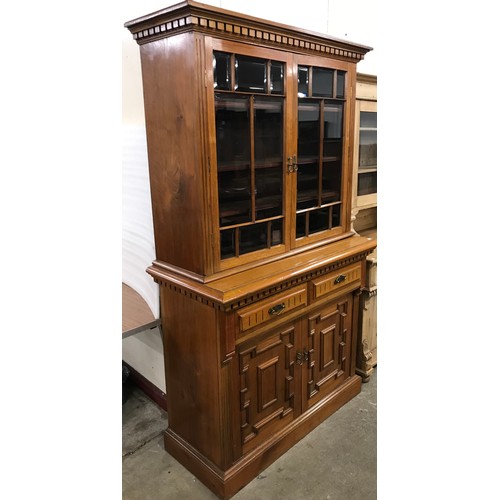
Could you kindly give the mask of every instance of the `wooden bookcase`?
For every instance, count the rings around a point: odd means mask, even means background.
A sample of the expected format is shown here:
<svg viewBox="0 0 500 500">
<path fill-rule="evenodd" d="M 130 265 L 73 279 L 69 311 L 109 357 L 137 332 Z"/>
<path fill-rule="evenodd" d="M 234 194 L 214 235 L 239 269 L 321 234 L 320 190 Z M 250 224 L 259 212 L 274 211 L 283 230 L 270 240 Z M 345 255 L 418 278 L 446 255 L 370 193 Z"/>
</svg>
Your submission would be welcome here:
<svg viewBox="0 0 500 500">
<path fill-rule="evenodd" d="M 221 498 L 229 498 L 324 419 L 360 392 L 361 379 L 355 372 L 360 292 L 365 283 L 365 262 L 376 243 L 351 231 L 353 137 L 355 104 L 356 65 L 371 48 L 190 1 L 186 1 L 124 24 L 140 45 L 154 227 L 157 258 L 146 271 L 160 284 L 169 426 L 165 434 L 165 448 Z"/>
</svg>

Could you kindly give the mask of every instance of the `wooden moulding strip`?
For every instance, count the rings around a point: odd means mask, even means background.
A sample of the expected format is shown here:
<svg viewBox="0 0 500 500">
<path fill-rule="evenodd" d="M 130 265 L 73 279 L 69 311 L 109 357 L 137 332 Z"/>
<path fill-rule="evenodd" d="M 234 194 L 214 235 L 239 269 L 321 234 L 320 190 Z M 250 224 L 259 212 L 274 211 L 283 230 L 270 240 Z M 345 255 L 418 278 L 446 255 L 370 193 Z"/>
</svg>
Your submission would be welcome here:
<svg viewBox="0 0 500 500">
<path fill-rule="evenodd" d="M 352 237 L 356 241 L 333 244 L 330 248 L 325 247 L 306 252 L 255 268 L 251 269 L 217 280 L 206 283 L 201 283 L 186 276 L 178 274 L 159 265 L 154 264 L 147 269 L 148 273 L 161 285 L 188 296 L 193 299 L 223 310 L 235 309 L 252 303 L 266 297 L 275 292 L 283 291 L 341 267 L 354 263 L 363 259 L 375 248 L 377 242 L 361 237 Z"/>
<path fill-rule="evenodd" d="M 188 0 L 162 10 L 138 18 L 125 23 L 125 27 L 131 31 L 135 40 L 140 44 L 172 35 L 180 31 L 191 30 L 239 40 L 268 45 L 274 45 L 288 50 L 292 49 L 302 51 L 313 52 L 332 57 L 339 57 L 357 62 L 363 59 L 365 54 L 370 51 L 371 47 L 350 42 L 327 35 L 273 22 Z"/>
</svg>

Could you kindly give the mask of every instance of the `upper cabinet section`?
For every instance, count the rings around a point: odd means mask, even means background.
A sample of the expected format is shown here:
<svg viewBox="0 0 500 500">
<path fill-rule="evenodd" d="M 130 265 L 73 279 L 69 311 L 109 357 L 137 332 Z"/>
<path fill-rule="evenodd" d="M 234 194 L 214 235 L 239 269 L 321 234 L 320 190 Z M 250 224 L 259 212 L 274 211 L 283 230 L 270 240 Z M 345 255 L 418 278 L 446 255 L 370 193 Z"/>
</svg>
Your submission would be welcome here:
<svg viewBox="0 0 500 500">
<path fill-rule="evenodd" d="M 371 48 L 189 1 L 129 22 L 126 26 L 140 45 L 157 264 L 203 281 L 321 245 L 325 245 L 350 236 L 350 223 L 356 64 Z"/>
</svg>

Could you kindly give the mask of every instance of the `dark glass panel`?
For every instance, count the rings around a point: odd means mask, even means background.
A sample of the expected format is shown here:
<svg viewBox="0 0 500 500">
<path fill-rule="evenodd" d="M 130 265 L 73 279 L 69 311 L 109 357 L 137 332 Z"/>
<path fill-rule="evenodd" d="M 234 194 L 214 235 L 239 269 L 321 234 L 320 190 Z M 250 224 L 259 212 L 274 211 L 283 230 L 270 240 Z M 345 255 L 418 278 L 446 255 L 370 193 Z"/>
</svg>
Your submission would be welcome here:
<svg viewBox="0 0 500 500">
<path fill-rule="evenodd" d="M 324 134 L 325 138 L 332 139 L 338 139 L 342 137 L 343 113 L 343 104 L 325 103 L 324 112 Z"/>
<path fill-rule="evenodd" d="M 228 229 L 230 230 L 221 231 L 220 238 L 221 257 L 222 259 L 236 256 L 235 249 L 235 229 Z"/>
<path fill-rule="evenodd" d="M 302 214 L 297 214 L 296 219 L 296 238 L 298 238 L 306 236 L 306 221 L 307 213 L 300 213 Z"/>
<path fill-rule="evenodd" d="M 272 246 L 282 244 L 283 242 L 283 228 L 282 230 L 283 223 L 283 219 L 278 219 L 271 222 L 271 244 Z"/>
<path fill-rule="evenodd" d="M 309 71 L 308 67 L 302 66 L 298 66 L 298 97 L 308 97 L 309 75 Z"/>
<path fill-rule="evenodd" d="M 283 160 L 283 98 L 255 97 L 254 104 L 254 148 L 255 162 L 257 167 L 267 165 L 271 165 L 282 164 Z"/>
<path fill-rule="evenodd" d="M 360 128 L 377 128 L 377 112 L 369 112 L 361 111 L 360 114 Z"/>
<path fill-rule="evenodd" d="M 336 201 L 340 201 L 341 192 L 342 170 L 342 166 L 340 161 L 333 162 L 323 162 L 322 181 L 322 204 L 331 203 Z"/>
<path fill-rule="evenodd" d="M 365 173 L 360 173 L 358 176 L 358 196 L 368 195 L 369 194 L 373 194 L 377 192 L 377 172 L 367 172 Z"/>
<path fill-rule="evenodd" d="M 243 164 L 249 164 L 250 160 L 250 131 L 249 108 L 248 96 L 236 96 L 220 95 L 216 94 L 215 99 L 216 117 L 217 151 L 218 169 L 223 168 L 227 163 L 234 167 Z"/>
<path fill-rule="evenodd" d="M 272 217 L 282 215 L 283 205 L 282 187 L 283 181 L 283 170 L 281 166 L 273 168 L 261 168 L 255 170 L 255 182 L 256 194 L 255 198 L 256 210 L 256 219 L 263 219 Z"/>
<path fill-rule="evenodd" d="M 312 97 L 333 97 L 333 78 L 334 72 L 333 70 L 314 67 L 312 69 Z"/>
<path fill-rule="evenodd" d="M 329 229 L 330 217 L 329 208 L 325 208 L 316 210 L 309 212 L 309 234 L 315 233 Z"/>
<path fill-rule="evenodd" d="M 340 218 L 341 214 L 341 204 L 337 205 L 335 205 L 331 207 L 332 211 L 332 217 L 331 226 L 332 228 L 340 226 L 341 224 Z"/>
<path fill-rule="evenodd" d="M 316 161 L 315 163 L 300 164 L 299 166 L 297 178 L 297 210 L 300 210 L 313 207 L 318 206 L 318 194 L 319 182 L 318 178 L 319 174 L 319 165 Z"/>
<path fill-rule="evenodd" d="M 251 221 L 251 187 L 250 166 L 234 170 L 218 171 L 218 178 L 219 210 L 219 222 L 221 227 L 228 226 Z"/>
<path fill-rule="evenodd" d="M 341 71 L 337 71 L 337 87 L 336 91 L 338 99 L 339 98 L 344 98 L 345 96 L 345 72 Z"/>
<path fill-rule="evenodd" d="M 214 81 L 214 88 L 217 90 L 231 90 L 231 55 L 226 53 L 220 52 L 214 52 L 213 57 Z"/>
<path fill-rule="evenodd" d="M 235 87 L 238 91 L 247 92 L 266 92 L 266 60 L 252 57 L 238 55 L 236 56 L 235 67 L 236 83 Z"/>
<path fill-rule="evenodd" d="M 240 239 L 239 246 L 239 253 L 241 255 L 258 250 L 268 248 L 268 226 L 268 222 L 264 223 L 256 224 L 239 228 Z"/>
<path fill-rule="evenodd" d="M 359 162 L 359 167 L 363 168 L 376 166 L 377 162 L 377 130 L 360 130 Z"/>
<path fill-rule="evenodd" d="M 325 103 L 324 112 L 324 132 L 323 155 L 324 158 L 332 158 L 334 157 L 340 159 L 342 155 L 343 117 L 343 104 Z"/>
<path fill-rule="evenodd" d="M 226 226 L 251 221 L 251 189 L 250 166 L 250 148 L 249 103 L 247 97 L 222 95 L 215 94 L 216 118 L 218 187 L 219 193 L 219 204 L 220 226 Z"/>
<path fill-rule="evenodd" d="M 271 79 L 270 84 L 271 88 L 270 89 L 272 94 L 284 94 L 284 64 L 276 61 L 271 61 Z"/>
<path fill-rule="evenodd" d="M 308 158 L 313 159 L 319 157 L 320 133 L 320 121 L 319 123 L 320 110 L 319 103 L 310 101 L 300 102 L 298 109 L 298 153 L 299 161 L 304 160 Z"/>
<path fill-rule="evenodd" d="M 332 159 L 342 159 L 342 139 L 325 139 L 323 149 L 323 156 L 325 160 Z"/>
</svg>

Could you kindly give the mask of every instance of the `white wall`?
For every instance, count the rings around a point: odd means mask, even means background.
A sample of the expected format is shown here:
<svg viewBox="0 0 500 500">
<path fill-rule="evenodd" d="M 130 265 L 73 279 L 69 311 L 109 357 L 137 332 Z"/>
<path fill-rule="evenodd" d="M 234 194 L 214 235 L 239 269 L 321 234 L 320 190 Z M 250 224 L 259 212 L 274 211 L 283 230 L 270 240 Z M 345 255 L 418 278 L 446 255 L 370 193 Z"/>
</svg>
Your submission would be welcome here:
<svg viewBox="0 0 500 500">
<path fill-rule="evenodd" d="M 123 123 L 123 216 L 122 220 L 123 250 L 122 280 L 138 291 L 150 306 L 155 315 L 159 314 L 158 288 L 145 270 L 155 258 L 145 134 L 145 127 L 139 47 L 124 27 L 122 39 L 123 54 L 122 65 L 123 85 L 122 89 Z M 377 74 L 376 63 L 376 3 L 368 0 L 309 0 L 305 3 L 286 0 L 271 1 L 267 0 L 205 0 L 204 3 L 308 30 L 327 34 L 342 39 L 374 47 L 358 65 L 358 72 Z M 165 391 L 162 343 L 157 329 L 123 340 L 123 359 L 159 388 Z M 127 0 L 120 3 L 123 23 L 174 4 L 176 0 L 147 0 L 135 1 Z"/>
</svg>

